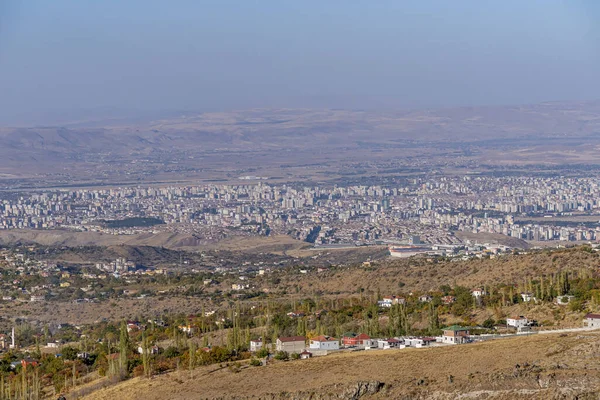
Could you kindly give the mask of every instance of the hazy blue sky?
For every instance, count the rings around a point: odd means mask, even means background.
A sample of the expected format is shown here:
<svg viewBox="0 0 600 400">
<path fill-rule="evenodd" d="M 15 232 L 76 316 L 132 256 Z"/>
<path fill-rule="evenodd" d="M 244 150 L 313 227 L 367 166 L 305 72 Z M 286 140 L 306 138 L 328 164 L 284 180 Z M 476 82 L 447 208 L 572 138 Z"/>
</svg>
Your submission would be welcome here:
<svg viewBox="0 0 600 400">
<path fill-rule="evenodd" d="M 158 0 L 0 0 L 0 124 L 37 123 L 99 113 L 150 113 L 162 110 L 221 110 L 260 107 L 384 108 L 526 103 L 553 100 L 600 99 L 600 0 L 437 0 L 254 0 Z"/>
</svg>

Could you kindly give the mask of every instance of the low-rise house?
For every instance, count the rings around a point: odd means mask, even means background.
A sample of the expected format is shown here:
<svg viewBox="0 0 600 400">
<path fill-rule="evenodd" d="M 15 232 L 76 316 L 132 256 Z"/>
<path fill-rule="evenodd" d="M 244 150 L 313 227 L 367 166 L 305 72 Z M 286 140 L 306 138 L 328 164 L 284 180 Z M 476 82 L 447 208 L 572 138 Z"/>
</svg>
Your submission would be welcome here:
<svg viewBox="0 0 600 400">
<path fill-rule="evenodd" d="M 426 294 L 419 297 L 419 301 L 425 303 L 427 303 L 431 301 L 432 300 L 432 296 Z"/>
<path fill-rule="evenodd" d="M 127 324 L 127 332 L 130 332 L 140 330 L 142 329 L 142 325 L 139 322 L 135 321 L 128 321 Z"/>
<path fill-rule="evenodd" d="M 600 314 L 588 313 L 584 318 L 584 325 L 585 327 L 594 328 L 600 328 Z"/>
<path fill-rule="evenodd" d="M 411 347 L 420 348 L 428 346 L 436 342 L 436 338 L 426 337 L 415 337 L 413 338 L 405 338 L 403 343 L 402 344 L 407 347 Z M 397 346 L 401 348 L 402 345 Z"/>
<path fill-rule="evenodd" d="M 276 346 L 276 351 L 284 351 L 290 353 L 301 353 L 305 349 L 306 345 L 306 338 L 303 336 L 294 336 L 290 337 L 281 337 L 277 339 Z"/>
<path fill-rule="evenodd" d="M 563 296 L 558 296 L 556 299 L 556 303 L 559 305 L 566 305 L 570 303 L 572 299 L 574 299 L 575 296 L 569 295 L 565 295 Z"/>
<path fill-rule="evenodd" d="M 291 318 L 300 318 L 305 316 L 305 313 L 300 311 L 294 311 L 296 312 L 291 312 L 287 313 L 287 316 Z"/>
<path fill-rule="evenodd" d="M 527 318 L 523 316 L 517 316 L 519 317 L 515 317 L 507 318 L 507 325 L 512 327 L 519 328 L 521 327 L 528 326 L 529 322 Z"/>
<path fill-rule="evenodd" d="M 21 365 L 23 369 L 26 369 L 28 365 L 29 366 L 36 367 L 39 365 L 38 361 L 28 357 L 25 358 L 21 360 Z"/>
<path fill-rule="evenodd" d="M 153 345 L 155 346 L 152 346 L 147 349 L 148 353 L 149 354 L 154 355 L 159 354 L 160 350 L 160 349 L 157 345 Z M 138 346 L 138 352 L 139 354 L 143 354 L 144 352 L 144 350 L 142 346 Z"/>
<path fill-rule="evenodd" d="M 304 351 L 300 353 L 300 359 L 308 359 L 312 357 L 312 353 L 305 350 Z"/>
<path fill-rule="evenodd" d="M 354 333 L 346 333 L 342 338 L 342 344 L 345 346 L 354 346 L 365 347 L 370 346 L 374 343 L 369 336 L 363 333 L 358 335 Z"/>
<path fill-rule="evenodd" d="M 519 326 L 517 329 L 517 333 L 524 333 L 531 332 L 531 326 L 527 325 L 528 326 Z"/>
<path fill-rule="evenodd" d="M 381 349 L 385 349 L 396 348 L 400 347 L 404 342 L 403 340 L 399 340 L 394 338 L 391 338 L 387 339 L 381 339 L 377 340 L 377 347 Z"/>
<path fill-rule="evenodd" d="M 455 325 L 444 328 L 443 327 L 442 343 L 455 344 L 462 344 L 467 342 L 469 338 L 469 328 L 468 328 Z"/>
<path fill-rule="evenodd" d="M 456 297 L 454 296 L 446 295 L 448 296 L 443 296 L 441 299 L 443 303 L 449 305 L 449 304 L 453 304 L 456 300 Z"/>
<path fill-rule="evenodd" d="M 532 293 L 520 293 L 520 295 L 522 299 L 523 302 L 527 302 L 534 301 L 535 303 L 536 299 Z"/>
<path fill-rule="evenodd" d="M 481 297 L 486 295 L 486 293 L 484 289 L 480 288 L 476 288 L 471 291 L 472 296 L 476 298 L 477 299 L 481 298 Z"/>
<path fill-rule="evenodd" d="M 393 305 L 400 304 L 405 304 L 406 301 L 405 298 L 393 296 L 386 296 L 388 297 L 383 297 L 383 299 L 377 302 L 379 307 L 389 308 Z"/>
<path fill-rule="evenodd" d="M 250 351 L 252 352 L 256 352 L 263 348 L 263 343 L 262 339 L 257 339 L 259 340 L 251 340 L 250 343 Z"/>
<path fill-rule="evenodd" d="M 339 342 L 337 339 L 327 336 L 322 335 L 312 338 L 310 342 L 309 348 L 317 350 L 339 350 Z"/>
<path fill-rule="evenodd" d="M 179 325 L 178 328 L 181 331 L 189 335 L 191 335 L 195 332 L 195 328 L 189 324 L 187 325 Z"/>
</svg>

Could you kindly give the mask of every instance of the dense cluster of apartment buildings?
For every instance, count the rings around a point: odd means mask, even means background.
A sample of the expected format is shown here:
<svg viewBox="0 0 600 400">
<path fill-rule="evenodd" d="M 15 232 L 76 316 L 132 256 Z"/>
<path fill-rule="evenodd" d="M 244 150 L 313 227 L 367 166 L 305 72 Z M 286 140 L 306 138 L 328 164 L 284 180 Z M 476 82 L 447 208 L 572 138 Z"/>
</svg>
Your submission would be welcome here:
<svg viewBox="0 0 600 400">
<path fill-rule="evenodd" d="M 448 177 L 440 176 L 426 179 L 416 178 L 395 187 L 357 185 L 342 187 L 255 184 L 172 187 L 136 187 L 132 188 L 60 190 L 9 196 L 0 201 L 0 229 L 50 229 L 59 227 L 85 231 L 98 231 L 121 234 L 166 230 L 193 233 L 201 238 L 214 239 L 234 235 L 262 235 L 285 234 L 320 244 L 352 243 L 362 244 L 384 239 L 403 240 L 417 234 L 424 242 L 450 244 L 459 241 L 448 232 L 462 231 L 499 233 L 528 240 L 596 240 L 600 235 L 600 227 L 595 220 L 568 223 L 556 220 L 556 216 L 575 214 L 591 217 L 599 214 L 600 180 L 589 178 L 494 177 L 476 176 Z M 166 224 L 144 227 L 128 226 L 112 227 L 105 222 L 129 218 L 154 218 Z"/>
</svg>

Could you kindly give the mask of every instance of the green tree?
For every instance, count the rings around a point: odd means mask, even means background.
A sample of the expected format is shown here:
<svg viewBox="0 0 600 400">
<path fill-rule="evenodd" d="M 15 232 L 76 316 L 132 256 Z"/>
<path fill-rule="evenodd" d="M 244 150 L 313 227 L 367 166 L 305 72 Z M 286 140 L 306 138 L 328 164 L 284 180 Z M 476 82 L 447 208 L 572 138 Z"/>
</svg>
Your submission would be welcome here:
<svg viewBox="0 0 600 400">
<path fill-rule="evenodd" d="M 73 360 L 77 359 L 78 350 L 75 348 L 71 346 L 66 346 L 62 348 L 61 352 L 64 359 L 73 361 Z"/>
<path fill-rule="evenodd" d="M 130 345 L 129 334 L 127 330 L 127 325 L 124 320 L 121 325 L 120 333 L 119 348 L 119 367 L 120 373 L 123 377 L 127 376 L 128 372 L 128 356 Z"/>
</svg>

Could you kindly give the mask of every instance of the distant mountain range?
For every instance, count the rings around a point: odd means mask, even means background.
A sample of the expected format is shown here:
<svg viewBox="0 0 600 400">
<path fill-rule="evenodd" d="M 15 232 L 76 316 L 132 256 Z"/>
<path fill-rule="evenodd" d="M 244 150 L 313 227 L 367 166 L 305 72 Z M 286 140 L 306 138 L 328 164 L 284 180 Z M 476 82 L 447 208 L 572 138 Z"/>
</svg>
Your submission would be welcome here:
<svg viewBox="0 0 600 400">
<path fill-rule="evenodd" d="M 403 111 L 272 109 L 188 115 L 160 120 L 126 124 L 108 120 L 104 126 L 96 121 L 92 124 L 78 123 L 63 126 L 0 128 L 0 173 L 14 173 L 25 166 L 29 169 L 63 168 L 78 162 L 102 162 L 114 157 L 135 162 L 150 157 L 191 157 L 212 152 L 307 150 L 333 151 L 340 148 L 360 150 L 369 146 L 395 146 L 409 143 L 419 146 L 435 146 L 447 143 L 471 143 L 483 145 L 496 142 L 528 142 L 538 144 L 544 141 L 561 141 L 596 142 L 600 137 L 600 101 L 573 103 L 547 103 L 523 106 L 499 107 L 477 107 Z"/>
</svg>

